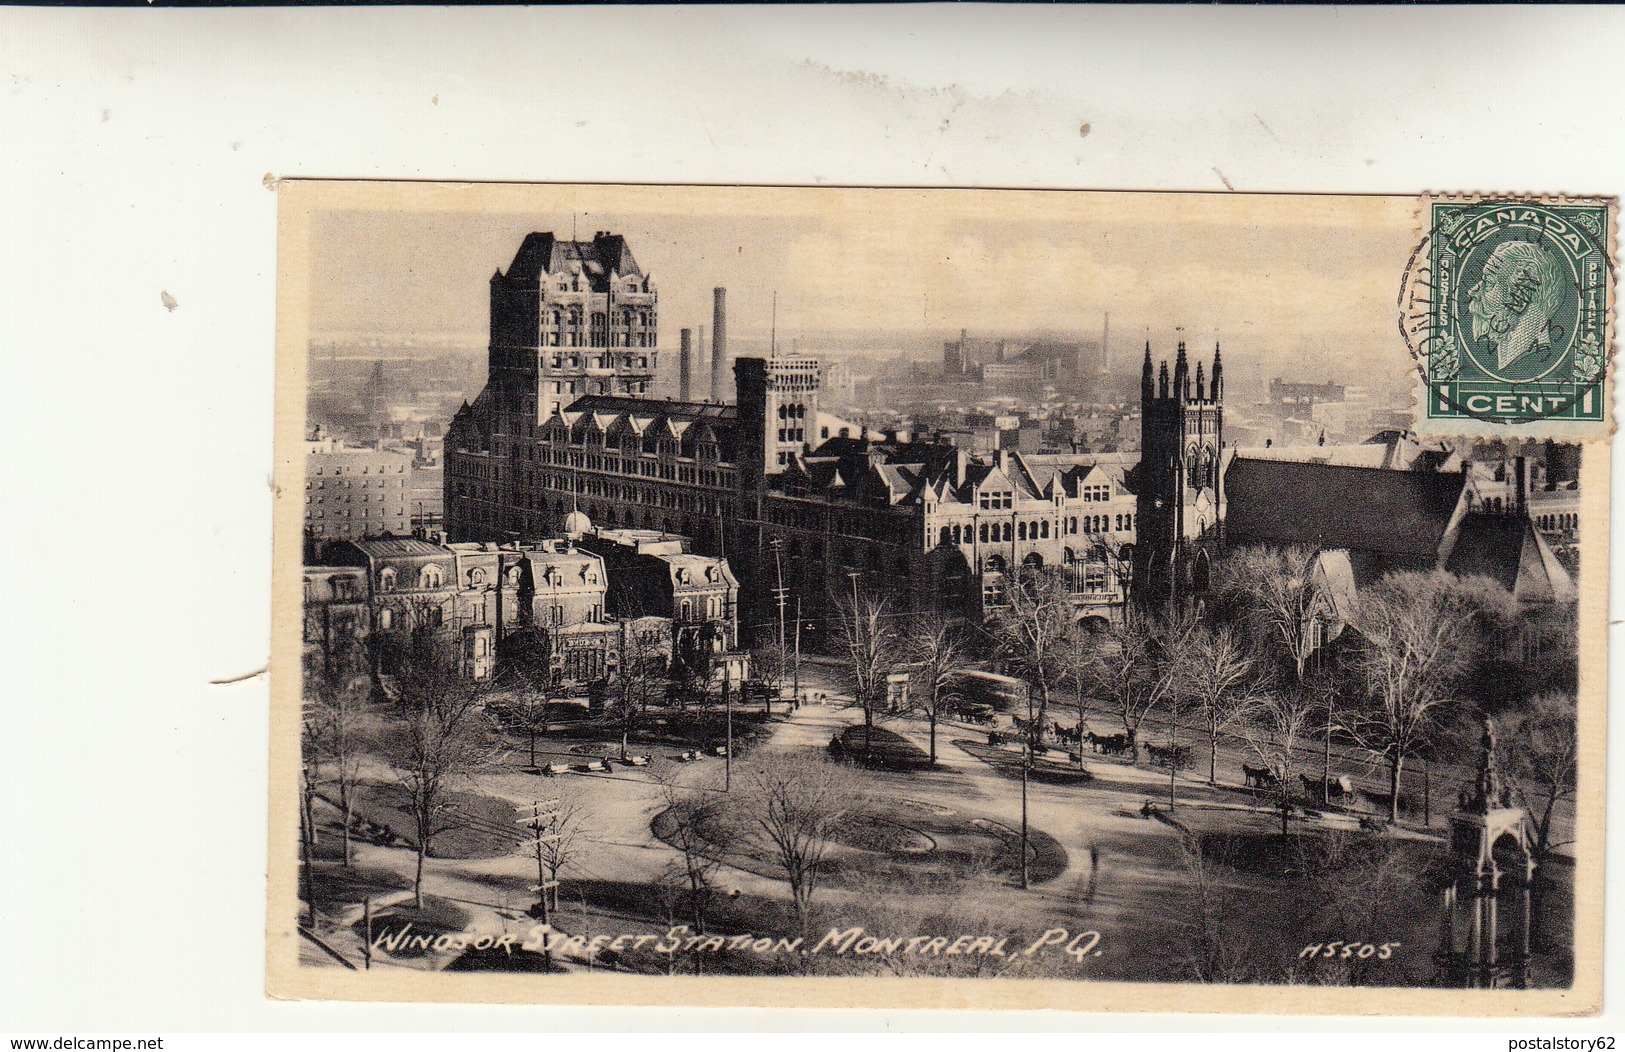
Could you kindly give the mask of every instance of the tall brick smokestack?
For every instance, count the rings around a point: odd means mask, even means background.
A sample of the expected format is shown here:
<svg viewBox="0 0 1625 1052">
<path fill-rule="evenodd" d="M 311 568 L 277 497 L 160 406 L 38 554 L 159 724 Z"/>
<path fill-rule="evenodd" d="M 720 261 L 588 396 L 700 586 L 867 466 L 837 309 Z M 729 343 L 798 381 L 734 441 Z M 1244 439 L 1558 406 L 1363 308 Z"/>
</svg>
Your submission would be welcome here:
<svg viewBox="0 0 1625 1052">
<path fill-rule="evenodd" d="M 691 400 L 692 363 L 692 330 L 683 327 L 680 331 L 679 377 L 679 400 L 686 402 Z"/>
<path fill-rule="evenodd" d="M 707 331 L 705 325 L 700 325 L 697 330 L 694 346 L 695 357 L 693 362 L 695 393 L 703 400 L 708 398 L 708 391 L 702 391 L 698 388 L 698 384 L 707 374 L 708 365 L 707 352 Z"/>
<path fill-rule="evenodd" d="M 718 286 L 714 291 L 713 321 L 712 326 L 711 391 L 711 400 L 718 402 L 733 401 L 727 397 L 724 388 L 726 373 L 727 350 L 726 345 L 726 289 Z"/>
</svg>

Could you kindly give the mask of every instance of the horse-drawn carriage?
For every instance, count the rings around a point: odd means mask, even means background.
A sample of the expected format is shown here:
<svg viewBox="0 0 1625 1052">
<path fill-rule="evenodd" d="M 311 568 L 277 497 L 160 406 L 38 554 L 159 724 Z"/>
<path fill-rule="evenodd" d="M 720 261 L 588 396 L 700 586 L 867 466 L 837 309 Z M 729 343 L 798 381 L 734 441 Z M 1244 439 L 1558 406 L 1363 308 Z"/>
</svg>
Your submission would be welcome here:
<svg viewBox="0 0 1625 1052">
<path fill-rule="evenodd" d="M 1107 735 L 1102 735 L 1092 732 L 1086 732 L 1084 736 L 1095 753 L 1111 756 L 1119 756 L 1129 753 L 1132 748 L 1127 733 L 1122 733 Z"/>
<path fill-rule="evenodd" d="M 1154 765 L 1180 770 L 1187 769 L 1194 765 L 1191 746 L 1169 743 L 1160 745 L 1148 743 L 1146 747 L 1151 760 Z"/>
</svg>

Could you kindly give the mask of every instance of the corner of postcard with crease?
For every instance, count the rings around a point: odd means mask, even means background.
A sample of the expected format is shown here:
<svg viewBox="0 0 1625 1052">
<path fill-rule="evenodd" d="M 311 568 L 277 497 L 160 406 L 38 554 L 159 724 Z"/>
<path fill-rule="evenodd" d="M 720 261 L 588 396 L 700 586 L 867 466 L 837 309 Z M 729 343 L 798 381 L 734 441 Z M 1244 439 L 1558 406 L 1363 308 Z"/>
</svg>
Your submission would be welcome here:
<svg viewBox="0 0 1625 1052">
<path fill-rule="evenodd" d="M 279 183 L 278 388 L 267 987 L 272 997 L 542 1004 L 978 1008 L 1385 1015 L 1586 1015 L 1601 1008 L 1608 525 L 1617 202 L 1611 198 L 1523 195 L 1354 195 L 319 181 Z"/>
</svg>

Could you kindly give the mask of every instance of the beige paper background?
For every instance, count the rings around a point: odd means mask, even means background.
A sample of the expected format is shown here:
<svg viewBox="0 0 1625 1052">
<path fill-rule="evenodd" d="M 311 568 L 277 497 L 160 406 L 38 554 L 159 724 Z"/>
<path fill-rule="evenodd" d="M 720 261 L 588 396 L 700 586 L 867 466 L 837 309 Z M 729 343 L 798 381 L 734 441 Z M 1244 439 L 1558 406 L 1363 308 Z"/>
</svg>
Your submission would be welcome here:
<svg viewBox="0 0 1625 1052">
<path fill-rule="evenodd" d="M 312 276 L 311 215 L 333 208 L 558 214 L 580 208 L 601 213 L 866 215 L 919 235 L 968 215 L 1013 220 L 1110 212 L 1127 224 L 1172 215 L 1192 224 L 1220 215 L 1258 225 L 1288 226 L 1334 218 L 1345 224 L 1395 224 L 1410 229 L 1416 198 L 1028 192 L 989 190 L 897 190 L 332 182 L 291 180 L 281 183 L 278 280 L 277 481 L 273 640 L 267 987 L 271 996 L 382 1000 L 579 1004 L 1081 1010 L 1085 1011 L 1467 1016 L 1596 1014 L 1601 1004 L 1606 691 L 1608 444 L 1587 444 L 1581 468 L 1583 563 L 1580 582 L 1580 774 L 1576 806 L 1575 981 L 1570 990 L 1488 991 L 994 979 L 638 977 L 600 973 L 547 976 L 300 967 L 297 930 L 297 803 L 301 602 L 300 547 L 303 521 L 305 365 Z M 1348 364 L 1352 376 L 1383 369 L 1403 374 L 1414 365 L 1396 333 L 1393 352 Z M 1397 250 L 1391 284 L 1397 287 L 1407 256 Z"/>
</svg>

